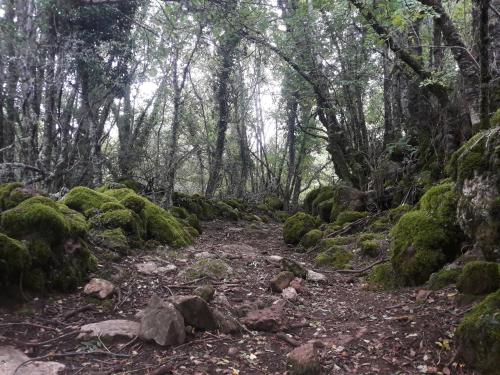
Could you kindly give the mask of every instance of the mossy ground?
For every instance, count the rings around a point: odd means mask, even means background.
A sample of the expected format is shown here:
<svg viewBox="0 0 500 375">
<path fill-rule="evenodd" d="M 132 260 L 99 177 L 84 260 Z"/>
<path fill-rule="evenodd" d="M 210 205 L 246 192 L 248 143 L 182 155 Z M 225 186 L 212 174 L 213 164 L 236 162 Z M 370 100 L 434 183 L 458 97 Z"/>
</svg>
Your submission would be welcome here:
<svg viewBox="0 0 500 375">
<path fill-rule="evenodd" d="M 446 269 L 446 268 L 432 274 L 429 279 L 427 283 L 427 287 L 432 290 L 436 290 L 441 289 L 451 284 L 456 283 L 462 271 L 462 268 L 454 268 Z"/>
<path fill-rule="evenodd" d="M 284 225 L 283 230 L 283 234 L 285 242 L 289 244 L 298 244 L 303 236 L 308 232 L 312 230 L 317 228 L 319 224 L 316 218 L 303 212 L 299 212 L 287 219 Z"/>
<path fill-rule="evenodd" d="M 458 279 L 457 285 L 457 289 L 464 294 L 477 295 L 484 295 L 496 291 L 500 286 L 500 279 L 499 266 L 497 262 L 473 261 L 465 265 Z"/>
<path fill-rule="evenodd" d="M 317 229 L 313 229 L 305 234 L 300 241 L 300 243 L 303 247 L 307 249 L 317 245 L 323 236 L 323 232 L 321 230 Z"/>
<path fill-rule="evenodd" d="M 199 279 L 205 277 L 217 280 L 224 279 L 231 273 L 231 269 L 228 264 L 223 261 L 219 259 L 205 258 L 206 259 L 201 259 L 196 262 L 185 271 L 184 275 L 186 279 L 191 280 Z"/>
<path fill-rule="evenodd" d="M 392 290 L 402 286 L 401 281 L 398 277 L 391 264 L 392 263 L 387 263 L 379 264 L 374 267 L 368 276 L 367 279 L 368 284 L 378 289 L 387 290 Z"/>
<path fill-rule="evenodd" d="M 344 269 L 348 267 L 349 263 L 353 257 L 353 253 L 340 246 L 331 246 L 326 250 L 317 255 L 315 259 L 315 263 L 320 266 L 331 266 L 337 269 Z"/>
</svg>

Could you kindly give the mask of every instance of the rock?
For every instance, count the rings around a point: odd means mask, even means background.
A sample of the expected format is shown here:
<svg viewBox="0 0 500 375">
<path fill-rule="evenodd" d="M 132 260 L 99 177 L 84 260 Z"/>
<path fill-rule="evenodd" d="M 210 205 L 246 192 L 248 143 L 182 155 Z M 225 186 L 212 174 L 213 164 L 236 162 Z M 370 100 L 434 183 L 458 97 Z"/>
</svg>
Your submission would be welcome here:
<svg viewBox="0 0 500 375">
<path fill-rule="evenodd" d="M 284 305 L 287 301 L 281 300 L 267 308 L 256 310 L 251 311 L 244 317 L 242 322 L 250 329 L 252 330 L 268 332 L 277 332 L 282 330 L 284 321 L 283 313 Z"/>
<path fill-rule="evenodd" d="M 142 313 L 139 336 L 144 340 L 149 341 L 153 341 L 162 346 L 179 345 L 185 342 L 186 335 L 184 325 L 184 319 L 180 312 L 175 307 L 171 302 L 161 300 L 158 296 L 154 295 L 150 300 L 147 307 Z"/>
<path fill-rule="evenodd" d="M 90 282 L 85 285 L 84 290 L 84 294 L 89 295 L 95 295 L 101 299 L 105 299 L 113 295 L 115 290 L 115 285 L 110 282 L 106 280 L 97 278 L 92 278 Z"/>
<path fill-rule="evenodd" d="M 457 288 L 461 293 L 473 295 L 484 295 L 496 291 L 500 286 L 500 275 L 498 263 L 494 262 L 478 261 L 473 261 L 466 264 L 463 269 L 461 274 L 458 279 L 457 284 Z"/>
<path fill-rule="evenodd" d="M 128 340 L 137 337 L 139 334 L 139 323 L 127 320 L 107 320 L 99 322 L 88 324 L 81 327 L 78 338 L 81 339 L 99 338 L 104 341 L 113 341 L 122 339 L 126 339 Z"/>
<path fill-rule="evenodd" d="M 216 254 L 205 251 L 197 253 L 196 254 L 195 252 L 194 257 L 198 259 L 205 258 L 215 258 L 216 256 Z"/>
<path fill-rule="evenodd" d="M 287 300 L 293 300 L 297 298 L 298 294 L 296 290 L 292 287 L 288 287 L 282 290 L 282 297 Z"/>
<path fill-rule="evenodd" d="M 280 263 L 282 261 L 283 257 L 276 255 L 272 255 L 265 258 L 271 263 Z"/>
<path fill-rule="evenodd" d="M 416 297 L 416 302 L 422 302 L 426 301 L 429 296 L 430 296 L 431 292 L 430 290 L 426 290 L 422 289 L 418 291 Z"/>
<path fill-rule="evenodd" d="M 287 288 L 292 280 L 296 277 L 295 276 L 292 272 L 286 271 L 282 271 L 272 279 L 271 278 L 270 284 L 271 290 L 279 293 L 283 291 L 283 289 Z"/>
<path fill-rule="evenodd" d="M 294 245 L 298 244 L 303 236 L 311 230 L 319 226 L 320 221 L 314 217 L 303 212 L 298 212 L 292 216 L 287 219 L 284 224 L 283 231 L 283 235 L 285 243 Z"/>
<path fill-rule="evenodd" d="M 287 258 L 283 258 L 281 262 L 281 267 L 283 271 L 289 271 L 293 273 L 296 277 L 304 278 L 305 280 L 307 273 L 307 271 L 302 265 L 295 261 Z"/>
<path fill-rule="evenodd" d="M 327 277 L 325 275 L 318 272 L 316 272 L 312 270 L 308 270 L 307 272 L 306 279 L 311 281 L 318 282 L 327 281 Z"/>
<path fill-rule="evenodd" d="M 307 343 L 296 348 L 288 354 L 288 359 L 287 361 L 290 368 L 289 375 L 319 375 L 322 371 L 317 350 L 313 343 Z"/>
<path fill-rule="evenodd" d="M 214 298 L 213 302 L 219 305 L 221 305 L 230 308 L 231 306 L 231 304 L 225 294 L 220 292 L 216 292 L 214 296 Z"/>
<path fill-rule="evenodd" d="M 200 297 L 207 302 L 209 302 L 213 299 L 215 292 L 215 288 L 210 284 L 206 284 L 208 285 L 203 285 L 196 288 L 193 293 L 198 296 Z"/>
<path fill-rule="evenodd" d="M 213 309 L 212 312 L 217 328 L 221 332 L 227 334 L 232 333 L 236 333 L 240 331 L 240 327 L 237 321 L 233 318 L 223 313 L 217 309 Z"/>
<path fill-rule="evenodd" d="M 184 319 L 185 323 L 199 329 L 210 330 L 216 329 L 217 325 L 210 309 L 205 301 L 201 297 L 193 295 L 189 295 L 187 296 L 173 296 L 168 298 L 168 301 L 174 304 L 175 308 L 181 313 Z"/>
<path fill-rule="evenodd" d="M 176 266 L 172 264 L 170 264 L 166 266 L 160 266 L 156 263 L 152 261 L 148 261 L 142 263 L 136 264 L 136 269 L 137 267 L 138 272 L 148 275 L 165 274 L 177 270 Z"/>
<path fill-rule="evenodd" d="M 11 346 L 2 346 L 0 349 L 0 375 L 13 375 L 15 370 L 16 375 L 54 375 L 62 373 L 66 369 L 65 365 L 57 362 L 49 361 L 35 361 L 24 364 L 21 368 L 19 365 L 31 359 L 21 351 Z M 20 368 L 16 371 L 18 367 Z"/>
<path fill-rule="evenodd" d="M 293 288 L 300 294 L 304 292 L 306 287 L 305 284 L 305 280 L 301 278 L 295 278 L 292 281 L 289 286 Z"/>
</svg>

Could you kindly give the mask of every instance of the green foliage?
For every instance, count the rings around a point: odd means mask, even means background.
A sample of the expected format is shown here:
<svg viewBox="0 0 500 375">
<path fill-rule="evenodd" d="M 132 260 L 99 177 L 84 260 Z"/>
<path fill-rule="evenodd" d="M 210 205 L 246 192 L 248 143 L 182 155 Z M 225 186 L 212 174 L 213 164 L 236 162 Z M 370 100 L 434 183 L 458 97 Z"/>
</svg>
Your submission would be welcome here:
<svg viewBox="0 0 500 375">
<path fill-rule="evenodd" d="M 297 245 L 299 243 L 302 237 L 308 232 L 313 229 L 317 228 L 320 225 L 314 217 L 303 212 L 298 212 L 286 220 L 283 229 L 283 234 L 285 243 Z"/>
<path fill-rule="evenodd" d="M 500 278 L 499 267 L 496 262 L 474 261 L 466 264 L 463 269 L 457 283 L 457 289 L 464 294 L 479 295 L 487 294 L 496 291 L 500 286 Z"/>
<path fill-rule="evenodd" d="M 284 209 L 283 208 L 283 202 L 282 200 L 275 196 L 270 196 L 265 198 L 264 203 L 271 209 L 275 211 Z"/>
<path fill-rule="evenodd" d="M 313 229 L 305 234 L 300 241 L 300 243 L 303 247 L 307 249 L 317 245 L 323 236 L 323 232 L 321 230 L 317 229 Z"/>
<path fill-rule="evenodd" d="M 444 268 L 439 271 L 432 274 L 429 279 L 427 283 L 427 287 L 432 290 L 436 290 L 441 289 L 451 284 L 456 283 L 462 271 L 462 268 L 447 268 L 449 269 Z"/>
<path fill-rule="evenodd" d="M 340 226 L 344 226 L 344 225 L 355 221 L 365 217 L 368 216 L 368 212 L 348 211 L 342 211 L 337 217 L 335 224 Z"/>
<path fill-rule="evenodd" d="M 334 246 L 343 246 L 348 245 L 354 242 L 355 241 L 354 237 L 348 236 L 339 236 L 341 237 L 327 238 L 323 239 L 320 244 L 320 248 L 324 250 Z"/>
<path fill-rule="evenodd" d="M 387 215 L 388 220 L 393 224 L 397 223 L 398 220 L 405 214 L 413 209 L 413 207 L 407 204 L 403 204 L 395 208 L 390 209 Z"/>
<path fill-rule="evenodd" d="M 491 294 L 469 312 L 463 319 L 456 331 L 455 335 L 459 350 L 459 356 L 469 365 L 479 370 L 482 374 L 489 375 L 497 374 L 500 367 L 500 335 L 500 289 Z"/>
</svg>

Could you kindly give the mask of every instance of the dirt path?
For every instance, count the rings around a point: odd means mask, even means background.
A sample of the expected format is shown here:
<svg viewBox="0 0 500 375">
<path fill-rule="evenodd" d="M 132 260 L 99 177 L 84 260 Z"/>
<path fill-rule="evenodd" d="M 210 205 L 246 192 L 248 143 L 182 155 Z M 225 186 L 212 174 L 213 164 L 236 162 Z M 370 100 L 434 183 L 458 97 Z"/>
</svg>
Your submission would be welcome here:
<svg viewBox="0 0 500 375">
<path fill-rule="evenodd" d="M 195 331 L 181 347 L 164 348 L 138 340 L 102 347 L 97 341 L 81 342 L 73 332 L 84 324 L 111 319 L 137 320 L 134 315 L 145 306 L 152 295 L 190 294 L 196 284 L 187 284 L 176 275 L 196 260 L 196 254 L 208 252 L 228 263 L 232 269 L 231 276 L 221 282 L 214 283 L 218 297 L 210 304 L 237 317 L 244 315 L 247 311 L 268 306 L 282 296 L 269 290 L 269 280 L 279 272 L 280 265 L 268 258 L 272 255 L 288 257 L 305 263 L 307 268 L 312 268 L 312 255 L 298 254 L 282 242 L 281 225 L 214 222 L 206 224 L 204 232 L 194 247 L 176 252 L 142 253 L 102 267 L 98 276 L 114 277 L 121 292 L 106 303 L 84 296 L 80 291 L 73 294 L 40 298 L 21 306 L 0 310 L 0 344 L 14 345 L 31 357 L 51 358 L 65 364 L 69 374 L 286 374 L 286 356 L 293 348 L 294 341 L 302 344 L 314 339 L 321 343 L 321 363 L 326 374 L 415 374 L 420 373 L 473 374 L 462 366 L 450 365 L 453 355 L 453 331 L 467 307 L 457 307 L 453 299 L 456 291 L 452 288 L 432 293 L 420 302 L 416 302 L 417 288 L 390 293 L 368 291 L 360 277 L 323 271 L 329 277 L 326 283 L 306 282 L 306 290 L 294 301 L 288 301 L 283 316 L 287 323 L 285 330 L 290 343 L 283 339 L 283 334 L 247 331 L 234 335 Z M 150 259 L 160 264 L 176 264 L 177 271 L 164 276 L 144 275 L 135 271 L 135 264 Z M 54 354 L 100 350 L 108 353 L 49 357 Z M 30 342 L 39 343 L 55 339 L 45 344 L 26 344 Z M 83 307 L 82 312 L 66 316 Z"/>
</svg>

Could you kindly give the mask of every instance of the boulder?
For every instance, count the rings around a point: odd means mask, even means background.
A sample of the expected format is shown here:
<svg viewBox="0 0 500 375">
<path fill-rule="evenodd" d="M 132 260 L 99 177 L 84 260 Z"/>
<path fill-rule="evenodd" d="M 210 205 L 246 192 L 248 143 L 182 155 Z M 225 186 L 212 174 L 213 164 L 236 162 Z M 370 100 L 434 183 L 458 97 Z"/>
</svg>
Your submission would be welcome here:
<svg viewBox="0 0 500 375">
<path fill-rule="evenodd" d="M 321 374 L 322 370 L 318 355 L 317 350 L 313 343 L 307 343 L 296 348 L 288 354 L 287 362 L 290 369 L 289 374 L 292 375 L 316 375 Z"/>
<path fill-rule="evenodd" d="M 270 286 L 272 291 L 280 293 L 286 288 L 288 287 L 290 283 L 295 277 L 295 276 L 292 272 L 288 271 L 282 271 L 273 278 L 270 282 Z"/>
<path fill-rule="evenodd" d="M 31 359 L 21 351 L 11 346 L 0 346 L 0 375 L 11 375 L 15 373 L 17 375 L 55 375 L 63 373 L 67 369 L 65 365 L 57 362 L 49 361 L 34 361 L 26 363 L 25 362 Z M 22 363 L 23 365 L 19 367 Z"/>
<path fill-rule="evenodd" d="M 448 172 L 455 181 L 458 195 L 457 216 L 460 227 L 469 237 L 473 239 L 475 244 L 482 252 L 487 261 L 500 261 L 500 132 L 500 126 L 479 132 L 452 155 L 448 168 Z"/>
<path fill-rule="evenodd" d="M 207 302 L 209 302 L 213 299 L 215 292 L 215 288 L 210 284 L 206 284 L 208 285 L 203 285 L 196 288 L 193 292 L 196 295 L 200 297 Z"/>
<path fill-rule="evenodd" d="M 303 278 L 305 279 L 307 274 L 307 269 L 299 263 L 293 260 L 287 258 L 283 258 L 281 262 L 281 267 L 283 271 L 288 271 L 293 273 L 296 277 Z"/>
<path fill-rule="evenodd" d="M 236 319 L 232 318 L 232 317 L 225 314 L 217 309 L 213 309 L 212 312 L 216 325 L 217 329 L 221 332 L 226 334 L 235 333 L 239 332 L 241 329 Z"/>
<path fill-rule="evenodd" d="M 458 279 L 457 288 L 461 293 L 473 295 L 484 295 L 496 291 L 500 286 L 500 278 L 499 265 L 495 262 L 473 261 L 466 264 L 463 269 Z"/>
<path fill-rule="evenodd" d="M 173 296 L 168 298 L 168 299 L 182 315 L 186 325 L 190 325 L 196 328 L 206 330 L 212 330 L 216 329 L 217 325 L 210 309 L 205 301 L 200 297 L 196 295 L 189 295 L 185 296 Z"/>
<path fill-rule="evenodd" d="M 110 282 L 106 280 L 97 278 L 92 278 L 90 282 L 85 285 L 84 290 L 84 294 L 89 295 L 96 296 L 101 299 L 105 299 L 110 297 L 114 294 L 115 290 L 115 285 Z"/>
<path fill-rule="evenodd" d="M 153 341 L 162 346 L 179 345 L 184 343 L 186 336 L 183 316 L 175 307 L 172 303 L 165 301 L 154 295 L 150 300 L 147 307 L 142 311 L 139 335 L 143 340 L 149 341 Z"/>
<path fill-rule="evenodd" d="M 139 336 L 139 323 L 127 320 L 107 320 L 105 321 L 83 325 L 80 329 L 79 339 L 83 339 L 100 338 L 101 340 L 111 342 L 122 339 L 129 340 Z"/>
<path fill-rule="evenodd" d="M 277 332 L 282 330 L 284 325 L 284 306 L 286 302 L 285 300 L 280 300 L 273 304 L 271 307 L 262 309 L 255 310 L 249 311 L 242 321 L 249 329 L 258 331 L 271 332 Z"/>
<path fill-rule="evenodd" d="M 136 269 L 141 273 L 147 275 L 154 275 L 165 274 L 176 271 L 177 270 L 177 266 L 170 264 L 165 266 L 161 266 L 155 262 L 151 261 L 136 264 Z"/>
<path fill-rule="evenodd" d="M 310 231 L 318 227 L 320 223 L 317 219 L 310 215 L 303 212 L 298 212 L 292 216 L 287 219 L 284 224 L 283 231 L 283 235 L 285 243 L 294 245 L 298 244 L 304 235 Z"/>
</svg>

